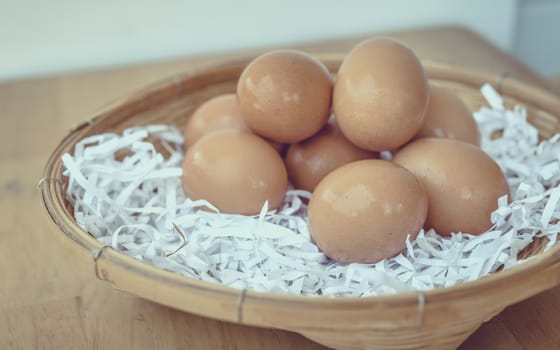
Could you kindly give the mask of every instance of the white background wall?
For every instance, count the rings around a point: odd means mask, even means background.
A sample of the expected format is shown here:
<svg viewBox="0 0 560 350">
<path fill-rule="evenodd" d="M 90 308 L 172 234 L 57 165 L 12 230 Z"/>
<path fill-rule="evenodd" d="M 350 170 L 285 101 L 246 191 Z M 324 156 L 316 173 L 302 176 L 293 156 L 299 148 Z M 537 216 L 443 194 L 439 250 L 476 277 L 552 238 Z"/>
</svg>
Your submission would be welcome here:
<svg viewBox="0 0 560 350">
<path fill-rule="evenodd" d="M 519 11 L 518 20 L 516 26 L 516 34 L 515 45 L 513 49 L 514 54 L 522 61 L 541 74 L 560 74 L 560 0 L 521 0 L 519 4 Z"/>
<path fill-rule="evenodd" d="M 287 0 L 277 1 L 255 0 L 208 0 L 204 1 L 180 0 L 0 0 L 0 80 L 77 70 L 143 62 L 252 47 L 340 37 L 345 35 L 441 24 L 464 25 L 480 33 L 505 50 L 513 53 L 538 71 L 548 73 L 560 71 L 560 1 L 554 0 L 330 0 Z M 549 35 L 548 45 L 540 41 L 543 35 Z"/>
</svg>

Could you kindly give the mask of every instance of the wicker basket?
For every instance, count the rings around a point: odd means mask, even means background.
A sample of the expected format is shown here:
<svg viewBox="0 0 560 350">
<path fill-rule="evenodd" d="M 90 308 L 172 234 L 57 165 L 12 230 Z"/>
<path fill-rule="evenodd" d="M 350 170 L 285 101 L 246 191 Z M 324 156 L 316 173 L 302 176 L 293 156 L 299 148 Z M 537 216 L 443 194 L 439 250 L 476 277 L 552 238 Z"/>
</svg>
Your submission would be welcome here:
<svg viewBox="0 0 560 350">
<path fill-rule="evenodd" d="M 248 60 L 241 60 L 190 72 L 161 82 L 112 105 L 103 112 L 73 129 L 60 143 L 48 161 L 41 187 L 42 203 L 57 235 L 64 238 L 60 242 L 70 242 L 69 247 L 84 259 L 89 259 L 98 278 L 109 282 L 116 288 L 177 309 L 217 319 L 262 327 L 270 327 L 294 331 L 329 347 L 345 349 L 383 349 L 456 348 L 483 323 L 510 305 L 557 285 L 560 281 L 560 245 L 541 253 L 544 242 L 538 240 L 524 254 L 536 256 L 524 264 L 469 283 L 423 292 L 410 292 L 393 295 L 358 298 L 309 297 L 242 291 L 185 277 L 150 266 L 102 245 L 77 225 L 72 216 L 69 203 L 64 199 L 61 157 L 63 153 L 71 151 L 77 141 L 91 134 L 109 131 L 120 131 L 127 127 L 152 123 L 174 123 L 181 127 L 192 111 L 205 100 L 217 94 L 234 91 L 238 77 Z M 504 96 L 508 105 L 519 103 L 527 107 L 531 122 L 539 128 L 542 139 L 560 132 L 560 100 L 546 92 L 502 76 L 431 62 L 423 62 L 430 79 L 449 87 L 463 99 L 472 110 L 478 109 L 484 102 L 479 92 L 480 86 L 486 82 L 493 83 Z M 318 56 L 334 73 L 337 69 L 343 56 L 339 53 Z"/>
</svg>

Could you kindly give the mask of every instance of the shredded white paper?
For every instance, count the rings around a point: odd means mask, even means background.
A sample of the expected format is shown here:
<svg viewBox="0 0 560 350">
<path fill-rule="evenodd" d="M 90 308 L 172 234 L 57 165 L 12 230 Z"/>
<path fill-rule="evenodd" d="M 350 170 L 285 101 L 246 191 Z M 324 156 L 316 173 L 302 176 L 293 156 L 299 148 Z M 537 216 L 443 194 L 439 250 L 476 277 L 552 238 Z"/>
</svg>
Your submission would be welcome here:
<svg viewBox="0 0 560 350">
<path fill-rule="evenodd" d="M 127 129 L 121 134 L 107 133 L 88 137 L 77 144 L 72 155 L 66 153 L 62 158 L 68 179 L 67 196 L 74 208 L 74 216 L 78 224 L 104 244 L 142 261 L 183 275 L 240 289 L 317 296 L 363 296 L 412 290 L 426 290 L 474 280 L 498 270 L 519 264 L 518 253 L 537 237 L 548 237 L 547 250 L 555 244 L 559 230 L 560 172 L 560 134 L 539 144 L 537 130 L 527 122 L 526 110 L 521 106 L 506 110 L 498 93 L 488 84 L 481 89 L 491 108 L 484 107 L 474 115 L 481 131 L 481 147 L 497 161 L 508 179 L 513 199 L 509 204 L 506 198 L 500 198 L 497 209 L 492 215 L 493 228 L 477 237 L 464 232 L 442 237 L 432 230 L 421 231 L 415 241 L 406 240 L 406 249 L 398 256 L 372 264 L 340 264 L 327 259 L 312 242 L 308 231 L 305 200 L 312 196 L 309 192 L 291 189 L 287 191 L 283 205 L 279 210 L 269 212 L 266 202 L 258 216 L 245 216 L 219 213 L 209 202 L 186 198 L 181 186 L 182 133 L 173 126 L 155 125 Z M 165 158 L 145 139 L 149 136 L 159 139 L 171 156 Z M 209 206 L 213 211 L 197 210 L 200 205 Z M 122 160 L 114 155 L 124 151 L 126 155 Z M 502 136 L 493 138 L 498 131 Z"/>
</svg>

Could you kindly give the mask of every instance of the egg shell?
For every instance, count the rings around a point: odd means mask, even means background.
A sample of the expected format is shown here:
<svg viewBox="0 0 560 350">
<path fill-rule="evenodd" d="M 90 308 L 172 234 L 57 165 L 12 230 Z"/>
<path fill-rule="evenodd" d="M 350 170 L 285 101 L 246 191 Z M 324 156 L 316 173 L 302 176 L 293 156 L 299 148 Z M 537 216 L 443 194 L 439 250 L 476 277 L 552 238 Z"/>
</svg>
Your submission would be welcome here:
<svg viewBox="0 0 560 350">
<path fill-rule="evenodd" d="M 378 154 L 360 149 L 345 138 L 334 121 L 329 123 L 315 135 L 310 138 L 295 144 L 290 145 L 285 158 L 285 161 L 291 183 L 297 188 L 306 190 L 312 192 L 316 186 L 328 173 L 341 166 L 348 163 L 360 160 L 378 158 Z"/>
<path fill-rule="evenodd" d="M 455 139 L 473 144 L 478 146 L 480 143 L 480 134 L 477 123 L 474 119 L 473 115 L 462 100 L 446 88 L 430 83 L 430 96 L 423 126 L 415 137 L 415 139 L 427 137 L 441 137 Z"/>
<path fill-rule="evenodd" d="M 219 95 L 208 100 L 201 104 L 192 114 L 186 124 L 184 131 L 185 147 L 190 147 L 202 137 L 211 132 L 219 130 L 231 129 L 248 131 L 249 129 L 245 123 L 237 102 L 237 98 L 235 94 L 227 94 Z"/>
<path fill-rule="evenodd" d="M 310 137 L 318 131 L 325 125 L 330 114 L 330 110 L 332 90 L 332 81 L 330 73 L 322 63 L 313 57 L 300 51 L 290 50 L 280 50 L 267 53 L 256 58 L 245 68 L 239 79 L 237 87 L 237 95 L 239 104 L 246 123 L 251 130 L 268 139 L 283 143 L 294 143 Z"/>
<path fill-rule="evenodd" d="M 407 170 L 394 163 L 384 160 L 363 160 L 345 165 L 329 173 L 317 186 L 310 201 L 308 209 L 310 233 L 314 241 L 323 252 L 332 259 L 342 263 L 373 263 L 396 255 L 406 247 L 406 238 L 408 234 L 414 240 L 425 221 L 427 210 L 427 195 L 420 182 Z"/>
<path fill-rule="evenodd" d="M 334 85 L 333 98 L 333 107 L 340 129 L 347 138 L 357 146 L 367 150 L 376 151 L 396 149 L 412 139 L 422 126 L 427 105 L 429 92 L 426 75 L 421 63 L 412 50 L 400 42 L 387 38 L 373 38 L 356 45 L 342 62 Z"/>
<path fill-rule="evenodd" d="M 208 100 L 199 106 L 193 113 L 187 122 L 184 131 L 184 148 L 186 149 L 191 146 L 204 136 L 212 132 L 216 131 L 232 129 L 232 130 L 251 131 L 246 125 L 237 101 L 236 93 L 219 95 Z M 267 140 L 278 152 L 282 153 L 286 145 L 278 142 Z"/>
<path fill-rule="evenodd" d="M 203 137 L 187 150 L 183 164 L 183 171 L 182 184 L 187 196 L 193 200 L 204 199 L 210 202 L 222 212 L 227 213 L 251 215 L 258 214 L 264 203 L 268 200 L 270 209 L 276 209 L 281 205 L 287 186 L 287 172 L 282 159 L 276 150 L 266 141 L 252 133 L 235 130 L 225 130 L 211 133 Z"/>
<path fill-rule="evenodd" d="M 453 232 L 462 232 L 476 235 L 484 232 L 491 227 L 490 215 L 497 207 L 498 198 L 509 193 L 508 183 L 500 168 L 491 157 L 474 145 L 460 141 L 441 138 L 423 138 L 410 143 L 394 155 L 393 161 L 410 170 L 423 184 L 428 194 L 429 206 L 425 228 L 434 228 L 440 235 L 449 236 Z"/>
</svg>

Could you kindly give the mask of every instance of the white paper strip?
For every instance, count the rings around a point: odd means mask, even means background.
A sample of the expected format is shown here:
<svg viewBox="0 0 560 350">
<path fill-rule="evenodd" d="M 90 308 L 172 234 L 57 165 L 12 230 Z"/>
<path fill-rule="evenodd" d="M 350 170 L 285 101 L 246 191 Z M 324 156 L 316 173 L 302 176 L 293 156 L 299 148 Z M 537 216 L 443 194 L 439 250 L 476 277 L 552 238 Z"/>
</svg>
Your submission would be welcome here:
<svg viewBox="0 0 560 350">
<path fill-rule="evenodd" d="M 311 196 L 309 192 L 291 189 L 287 191 L 282 208 L 270 213 L 265 202 L 259 216 L 244 216 L 219 213 L 208 201 L 187 199 L 181 187 L 182 133 L 172 126 L 154 125 L 127 129 L 120 135 L 107 133 L 88 137 L 77 144 L 72 155 L 66 153 L 62 158 L 65 176 L 69 177 L 67 196 L 74 206 L 74 216 L 78 224 L 102 242 L 137 259 L 186 276 L 233 287 L 280 293 L 339 296 L 361 296 L 445 287 L 476 279 L 502 268 L 508 268 L 522 262 L 516 255 L 537 236 L 549 238 L 548 250 L 556 243 L 560 225 L 560 187 L 560 134 L 539 144 L 536 129 L 528 123 L 525 109 L 518 105 L 512 110 L 504 110 L 502 98 L 490 85 L 484 85 L 482 92 L 492 108 L 484 107 L 474 114 L 481 131 L 481 147 L 497 161 L 507 177 L 513 198 L 509 204 L 505 197 L 498 199 L 498 207 L 491 217 L 494 226 L 487 232 L 477 237 L 464 232 L 441 238 L 434 230 L 420 231 L 415 241 L 405 240 L 406 249 L 395 257 L 372 264 L 338 264 L 325 257 L 312 242 L 307 226 L 307 202 Z M 170 154 L 167 160 L 145 139 L 149 136 L 159 140 Z M 498 130 L 503 136 L 494 138 Z M 211 210 L 199 210 L 202 205 Z M 119 152 L 125 157 L 114 157 Z"/>
</svg>

